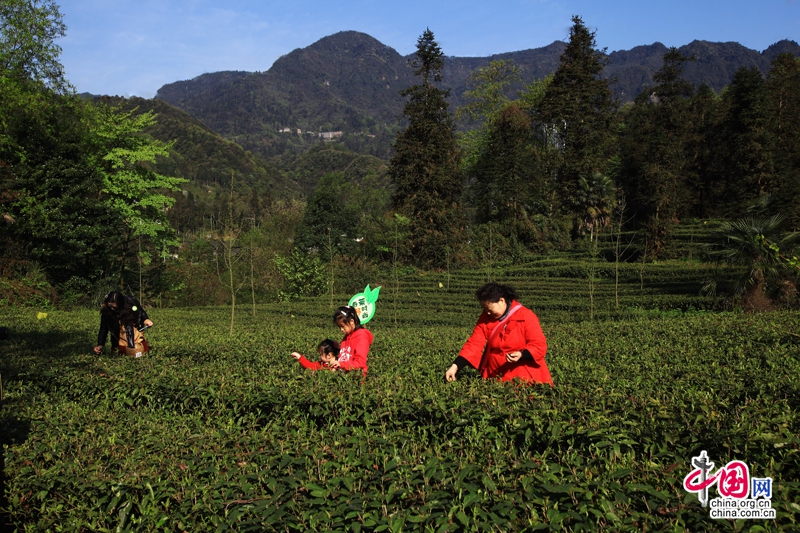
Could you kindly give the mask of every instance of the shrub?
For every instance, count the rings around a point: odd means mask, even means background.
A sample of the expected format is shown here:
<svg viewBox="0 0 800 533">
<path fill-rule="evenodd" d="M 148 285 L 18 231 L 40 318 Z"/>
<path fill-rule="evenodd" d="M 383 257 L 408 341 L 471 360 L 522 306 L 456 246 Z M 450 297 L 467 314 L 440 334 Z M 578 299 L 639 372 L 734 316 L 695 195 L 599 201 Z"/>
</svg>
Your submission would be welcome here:
<svg viewBox="0 0 800 533">
<path fill-rule="evenodd" d="M 294 249 L 288 258 L 275 254 L 274 261 L 284 280 L 284 287 L 278 292 L 280 301 L 289 301 L 308 296 L 316 296 L 324 292 L 326 285 L 326 274 L 324 265 L 318 257 Z"/>
</svg>

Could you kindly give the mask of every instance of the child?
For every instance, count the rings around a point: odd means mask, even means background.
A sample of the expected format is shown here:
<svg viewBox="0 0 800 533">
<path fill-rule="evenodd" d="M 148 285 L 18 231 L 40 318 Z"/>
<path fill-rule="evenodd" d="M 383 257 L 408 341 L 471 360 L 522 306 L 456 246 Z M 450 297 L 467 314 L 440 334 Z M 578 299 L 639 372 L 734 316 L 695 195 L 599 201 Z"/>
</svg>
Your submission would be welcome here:
<svg viewBox="0 0 800 533">
<path fill-rule="evenodd" d="M 361 325 L 356 309 L 351 306 L 338 307 L 333 318 L 334 322 L 345 336 L 340 344 L 340 350 L 338 360 L 331 363 L 331 367 L 347 371 L 360 368 L 365 376 L 367 372 L 367 357 L 373 338 L 373 334 Z"/>
<path fill-rule="evenodd" d="M 327 368 L 334 370 L 334 368 L 330 366 L 332 362 L 338 359 L 340 348 L 338 343 L 329 339 L 324 339 L 317 347 L 320 359 L 319 363 L 310 361 L 301 354 L 297 352 L 292 352 L 292 355 L 305 369 L 316 370 Z"/>
</svg>

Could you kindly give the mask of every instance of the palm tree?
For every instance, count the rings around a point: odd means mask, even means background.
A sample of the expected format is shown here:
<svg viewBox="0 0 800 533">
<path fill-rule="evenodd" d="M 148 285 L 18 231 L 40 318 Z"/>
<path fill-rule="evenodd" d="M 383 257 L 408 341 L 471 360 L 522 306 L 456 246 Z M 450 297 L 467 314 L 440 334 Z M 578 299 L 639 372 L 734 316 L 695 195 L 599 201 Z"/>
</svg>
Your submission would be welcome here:
<svg viewBox="0 0 800 533">
<path fill-rule="evenodd" d="M 800 236 L 799 232 L 781 233 L 780 228 L 785 220 L 783 215 L 777 214 L 768 217 L 758 216 L 748 216 L 739 220 L 724 223 L 712 236 L 712 241 L 706 248 L 708 256 L 717 263 L 732 266 L 745 266 L 744 272 L 735 283 L 734 294 L 743 296 L 745 300 L 761 295 L 766 285 L 781 280 L 787 272 L 787 263 L 770 249 L 770 243 L 779 246 L 781 250 L 790 249 Z M 708 292 L 713 292 L 716 282 L 709 282 L 704 289 Z"/>
<path fill-rule="evenodd" d="M 595 235 L 610 224 L 613 210 L 616 205 L 616 186 L 611 178 L 595 171 L 591 177 L 581 176 L 576 193 L 573 199 L 573 204 L 577 207 L 579 219 L 577 221 L 578 230 L 582 232 L 588 230 L 590 234 L 590 242 L 594 240 Z"/>
</svg>

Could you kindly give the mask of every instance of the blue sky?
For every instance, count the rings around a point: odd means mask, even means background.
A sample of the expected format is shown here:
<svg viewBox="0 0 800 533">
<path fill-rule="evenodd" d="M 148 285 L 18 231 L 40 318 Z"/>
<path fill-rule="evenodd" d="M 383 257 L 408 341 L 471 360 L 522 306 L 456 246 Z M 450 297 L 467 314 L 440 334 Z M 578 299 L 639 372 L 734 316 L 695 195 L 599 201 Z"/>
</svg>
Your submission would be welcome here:
<svg viewBox="0 0 800 533">
<path fill-rule="evenodd" d="M 151 98 L 162 85 L 221 70 L 265 71 L 281 56 L 337 32 L 351 29 L 367 33 L 404 55 L 413 53 L 417 37 L 429 26 L 447 56 L 482 56 L 545 46 L 556 40 L 567 40 L 572 15 L 580 15 L 588 27 L 596 32 L 597 45 L 611 52 L 658 41 L 668 46 L 681 46 L 696 39 L 719 42 L 734 41 L 759 51 L 782 39 L 800 40 L 800 0 L 493 0 L 403 0 L 326 0 L 57 0 L 67 26 L 67 36 L 57 42 L 63 49 L 61 58 L 68 78 L 79 92 Z"/>
</svg>

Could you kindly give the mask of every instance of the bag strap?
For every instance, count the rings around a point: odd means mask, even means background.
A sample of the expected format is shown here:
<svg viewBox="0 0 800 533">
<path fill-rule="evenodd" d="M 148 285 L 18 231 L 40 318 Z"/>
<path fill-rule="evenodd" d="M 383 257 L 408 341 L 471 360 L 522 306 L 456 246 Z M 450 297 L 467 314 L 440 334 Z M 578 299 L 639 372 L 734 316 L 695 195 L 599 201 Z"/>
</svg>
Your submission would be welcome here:
<svg viewBox="0 0 800 533">
<path fill-rule="evenodd" d="M 485 366 L 486 358 L 489 348 L 489 343 L 499 331 L 500 326 L 507 324 L 508 321 L 513 314 L 523 306 L 517 303 L 514 307 L 512 307 L 506 315 L 505 318 L 496 324 L 487 338 L 486 346 L 482 355 L 481 362 L 479 367 L 479 371 L 482 371 L 483 367 Z"/>
</svg>

